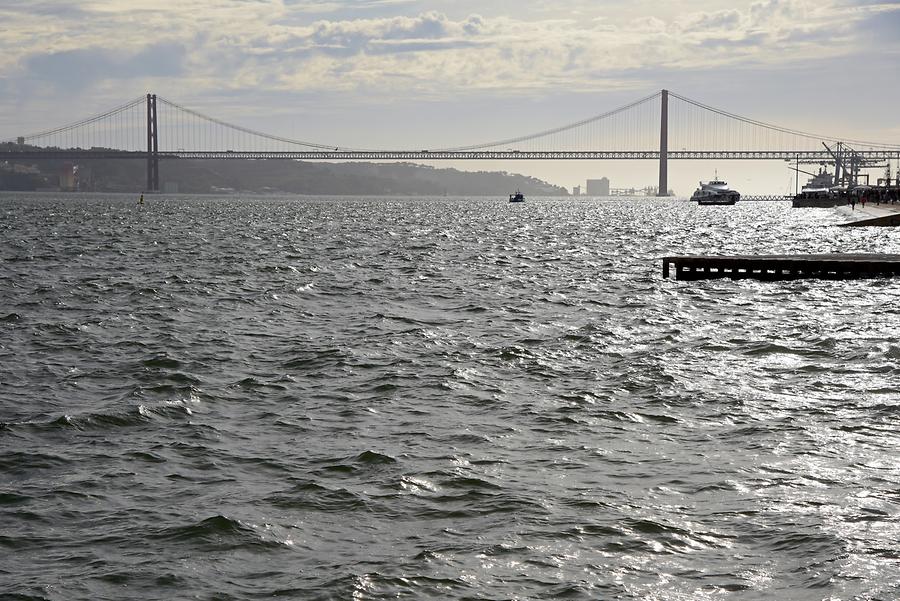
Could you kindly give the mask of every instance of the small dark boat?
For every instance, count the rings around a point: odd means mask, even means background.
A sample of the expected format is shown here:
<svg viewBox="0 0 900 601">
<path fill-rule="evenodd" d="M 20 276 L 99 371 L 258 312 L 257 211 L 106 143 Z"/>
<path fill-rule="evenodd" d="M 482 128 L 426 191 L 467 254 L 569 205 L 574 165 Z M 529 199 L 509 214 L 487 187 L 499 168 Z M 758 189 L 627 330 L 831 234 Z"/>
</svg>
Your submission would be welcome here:
<svg viewBox="0 0 900 601">
<path fill-rule="evenodd" d="M 524 202 L 525 198 L 523 194 L 518 190 L 515 194 L 510 194 L 509 197 L 509 201 L 510 203 L 515 202 Z"/>
</svg>

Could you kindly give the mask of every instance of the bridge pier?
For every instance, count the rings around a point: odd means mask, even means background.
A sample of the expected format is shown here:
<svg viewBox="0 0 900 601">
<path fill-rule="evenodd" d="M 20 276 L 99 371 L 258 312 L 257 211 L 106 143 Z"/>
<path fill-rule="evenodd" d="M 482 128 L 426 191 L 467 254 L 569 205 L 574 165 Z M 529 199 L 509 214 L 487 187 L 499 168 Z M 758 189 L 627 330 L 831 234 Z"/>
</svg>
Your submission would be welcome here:
<svg viewBox="0 0 900 601">
<path fill-rule="evenodd" d="M 659 165 L 659 176 L 657 196 L 668 196 L 667 173 L 667 166 L 668 126 L 668 90 L 664 89 L 661 92 L 661 117 L 660 140 Z"/>
<path fill-rule="evenodd" d="M 147 183 L 146 190 L 149 192 L 159 192 L 159 165 L 158 142 L 157 116 L 156 95 L 147 93 Z"/>
</svg>

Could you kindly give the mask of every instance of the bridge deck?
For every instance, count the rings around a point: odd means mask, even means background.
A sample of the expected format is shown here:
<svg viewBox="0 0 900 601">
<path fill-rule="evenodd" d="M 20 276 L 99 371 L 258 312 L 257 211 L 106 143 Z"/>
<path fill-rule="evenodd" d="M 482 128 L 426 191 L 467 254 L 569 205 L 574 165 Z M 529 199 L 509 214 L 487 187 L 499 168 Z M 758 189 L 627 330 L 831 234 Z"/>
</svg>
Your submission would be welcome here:
<svg viewBox="0 0 900 601">
<path fill-rule="evenodd" d="M 695 280 L 720 278 L 770 280 L 801 279 L 849 279 L 900 276 L 900 254 L 815 254 L 811 255 L 746 255 L 724 256 L 671 256 L 663 258 L 663 278 L 669 278 L 670 266 L 674 265 L 676 280 Z"/>
<path fill-rule="evenodd" d="M 548 151 L 489 150 L 467 151 L 391 150 L 354 151 L 350 150 L 249 151 L 241 150 L 161 150 L 153 153 L 99 148 L 37 149 L 20 149 L 8 146 L 0 149 L 0 160 L 47 159 L 70 159 L 113 158 L 175 160 L 179 159 L 220 160 L 331 160 L 335 161 L 408 160 L 434 161 L 439 160 L 660 160 L 659 150 L 598 151 Z M 714 150 L 670 151 L 666 153 L 667 160 L 781 160 L 830 161 L 830 155 L 824 150 L 780 150 L 734 151 Z M 893 150 L 859 151 L 857 155 L 874 160 L 889 160 L 900 159 L 900 149 Z"/>
</svg>

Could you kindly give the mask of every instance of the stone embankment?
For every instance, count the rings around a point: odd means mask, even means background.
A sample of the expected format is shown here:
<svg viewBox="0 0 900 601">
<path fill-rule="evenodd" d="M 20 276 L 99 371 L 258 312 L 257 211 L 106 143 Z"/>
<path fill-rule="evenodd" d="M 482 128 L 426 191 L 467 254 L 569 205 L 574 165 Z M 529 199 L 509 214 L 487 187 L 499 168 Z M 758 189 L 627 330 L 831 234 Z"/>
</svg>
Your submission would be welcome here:
<svg viewBox="0 0 900 601">
<path fill-rule="evenodd" d="M 867 203 L 864 205 L 857 203 L 854 208 L 849 205 L 842 205 L 836 208 L 841 216 L 852 220 L 841 225 L 845 227 L 876 226 L 900 226 L 900 203 L 885 203 L 879 204 Z"/>
</svg>

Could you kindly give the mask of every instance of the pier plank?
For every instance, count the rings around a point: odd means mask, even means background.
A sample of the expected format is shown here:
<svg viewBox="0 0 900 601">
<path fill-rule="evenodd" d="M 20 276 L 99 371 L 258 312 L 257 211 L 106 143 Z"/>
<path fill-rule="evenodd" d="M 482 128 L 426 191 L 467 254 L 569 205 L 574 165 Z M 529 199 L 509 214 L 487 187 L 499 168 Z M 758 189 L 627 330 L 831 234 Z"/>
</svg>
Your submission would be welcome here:
<svg viewBox="0 0 900 601">
<path fill-rule="evenodd" d="M 669 278 L 674 268 L 675 280 L 695 280 L 721 278 L 769 280 L 805 279 L 851 279 L 900 276 L 900 254 L 855 254 L 833 253 L 828 254 L 794 255 L 761 255 L 703 256 L 699 255 L 671 256 L 663 258 L 663 278 Z"/>
</svg>

